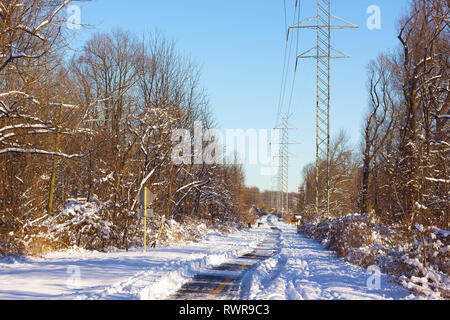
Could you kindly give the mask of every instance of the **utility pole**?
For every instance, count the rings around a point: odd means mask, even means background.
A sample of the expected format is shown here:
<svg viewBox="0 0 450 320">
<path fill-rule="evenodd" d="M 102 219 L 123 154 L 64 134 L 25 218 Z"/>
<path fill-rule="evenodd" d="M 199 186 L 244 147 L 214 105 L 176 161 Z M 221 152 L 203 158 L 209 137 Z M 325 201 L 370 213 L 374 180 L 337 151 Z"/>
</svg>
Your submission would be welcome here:
<svg viewBox="0 0 450 320">
<path fill-rule="evenodd" d="M 57 156 L 55 155 L 53 156 L 53 160 L 52 173 L 50 183 L 50 189 L 48 205 L 47 210 L 48 216 L 52 215 L 54 196 L 54 192 L 56 176 L 57 162 Z M 64 106 L 61 104 L 60 106 L 56 132 L 55 151 L 55 153 L 59 152 L 60 136 L 61 136 L 60 127 L 62 121 L 63 115 Z"/>
<path fill-rule="evenodd" d="M 48 216 L 52 215 L 53 206 L 54 202 L 54 193 L 56 178 L 56 173 L 58 161 L 57 153 L 59 152 L 61 136 L 61 125 L 63 120 L 64 108 L 75 109 L 79 107 L 70 105 L 63 104 L 59 104 L 59 114 L 58 119 L 56 127 L 55 149 L 55 155 L 53 155 L 53 159 L 52 172 L 50 182 L 49 200 L 48 201 L 47 212 Z"/>
<path fill-rule="evenodd" d="M 324 197 L 325 201 L 324 209 L 328 215 L 330 212 L 330 113 L 331 104 L 330 91 L 331 69 L 331 59 L 342 58 L 350 58 L 346 54 L 334 48 L 331 44 L 331 30 L 336 29 L 342 29 L 359 28 L 355 25 L 331 14 L 331 0 L 317 0 L 317 11 L 316 15 L 307 19 L 303 20 L 288 28 L 288 38 L 291 29 L 311 29 L 316 30 L 316 46 L 297 56 L 296 67 L 297 68 L 299 59 L 311 58 L 316 59 L 317 67 L 317 74 L 316 121 L 316 210 L 318 215 L 320 214 L 321 200 L 320 202 L 321 190 L 320 183 L 321 165 L 325 160 L 326 171 L 325 178 L 326 188 Z M 332 19 L 337 20 L 343 24 L 340 25 L 332 25 Z"/>
</svg>

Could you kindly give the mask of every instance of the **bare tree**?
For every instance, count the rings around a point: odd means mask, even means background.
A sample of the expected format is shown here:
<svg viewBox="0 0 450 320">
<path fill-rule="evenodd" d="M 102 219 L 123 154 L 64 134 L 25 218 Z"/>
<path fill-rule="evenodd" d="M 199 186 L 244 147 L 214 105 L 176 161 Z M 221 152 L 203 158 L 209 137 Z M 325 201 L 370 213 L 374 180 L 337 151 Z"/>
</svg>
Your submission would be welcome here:
<svg viewBox="0 0 450 320">
<path fill-rule="evenodd" d="M 377 61 L 371 63 L 369 67 L 369 92 L 370 96 L 369 101 L 369 112 L 364 131 L 363 157 L 362 180 L 361 203 L 361 213 L 369 213 L 370 209 L 369 202 L 369 187 L 372 164 L 391 132 L 395 114 L 395 92 L 392 86 L 394 79 L 390 73 L 392 69 L 388 56 L 381 55 Z"/>
<path fill-rule="evenodd" d="M 0 92 L 0 154 L 11 153 L 30 153 L 44 155 L 56 155 L 68 158 L 79 157 L 79 155 L 69 155 L 31 143 L 24 141 L 23 138 L 32 135 L 38 135 L 54 133 L 57 129 L 58 124 L 50 119 L 54 115 L 53 111 L 66 104 L 50 94 L 39 84 L 46 79 L 47 73 L 55 69 L 55 62 L 51 59 L 58 59 L 55 55 L 57 49 L 56 42 L 61 38 L 64 19 L 61 19 L 61 11 L 71 2 L 70 0 L 62 1 L 51 0 L 41 1 L 36 0 L 23 3 L 19 1 L 0 1 L 0 77 L 2 85 L 2 92 Z"/>
<path fill-rule="evenodd" d="M 413 226 L 416 221 L 416 217 L 420 216 L 421 222 L 425 222 L 426 201 L 425 196 L 429 183 L 442 184 L 440 180 L 433 177 L 432 168 L 435 167 L 430 161 L 432 153 L 430 148 L 433 144 L 437 149 L 433 151 L 443 155 L 448 152 L 448 147 L 445 142 L 449 137 L 442 134 L 442 128 L 448 125 L 446 115 L 448 111 L 448 62 L 449 28 L 448 21 L 444 18 L 449 15 L 449 6 L 446 0 L 415 0 L 412 4 L 411 12 L 403 19 L 401 29 L 398 37 L 402 45 L 402 52 L 398 68 L 403 86 L 405 109 L 405 116 L 400 145 L 400 157 L 398 163 L 399 179 L 405 186 L 402 190 L 402 204 L 410 222 L 409 227 Z M 441 138 L 434 139 L 432 127 L 435 131 Z M 447 174 L 439 170 L 441 175 L 445 176 Z M 434 144 L 434 140 L 441 141 Z"/>
</svg>

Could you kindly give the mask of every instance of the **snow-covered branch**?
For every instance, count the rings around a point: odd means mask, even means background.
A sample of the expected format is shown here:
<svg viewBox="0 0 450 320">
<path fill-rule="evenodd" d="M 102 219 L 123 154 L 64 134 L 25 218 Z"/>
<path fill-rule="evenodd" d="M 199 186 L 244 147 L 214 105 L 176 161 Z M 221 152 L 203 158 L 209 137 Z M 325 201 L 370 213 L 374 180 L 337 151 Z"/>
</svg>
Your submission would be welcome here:
<svg viewBox="0 0 450 320">
<path fill-rule="evenodd" d="M 188 188 L 192 188 L 194 187 L 199 188 L 206 185 L 210 183 L 211 181 L 212 180 L 208 179 L 203 181 L 198 181 L 190 183 L 180 188 L 174 193 L 175 195 L 180 192 Z"/>
<path fill-rule="evenodd" d="M 51 23 L 63 8 L 67 6 L 73 0 L 65 0 L 50 16 L 47 20 L 44 21 L 35 28 L 33 33 L 35 34 L 40 30 Z"/>
<path fill-rule="evenodd" d="M 10 148 L 6 148 L 1 150 L 0 149 L 0 154 L 13 153 L 35 154 L 41 155 L 56 156 L 69 159 L 80 158 L 82 158 L 86 156 L 85 154 L 75 154 L 69 155 L 64 153 L 56 152 L 51 152 L 43 150 L 35 149 L 30 149 Z"/>
<path fill-rule="evenodd" d="M 450 183 L 450 180 L 444 179 L 437 179 L 429 177 L 425 177 L 426 180 L 428 181 L 442 183 L 448 183 L 446 184 Z"/>
</svg>

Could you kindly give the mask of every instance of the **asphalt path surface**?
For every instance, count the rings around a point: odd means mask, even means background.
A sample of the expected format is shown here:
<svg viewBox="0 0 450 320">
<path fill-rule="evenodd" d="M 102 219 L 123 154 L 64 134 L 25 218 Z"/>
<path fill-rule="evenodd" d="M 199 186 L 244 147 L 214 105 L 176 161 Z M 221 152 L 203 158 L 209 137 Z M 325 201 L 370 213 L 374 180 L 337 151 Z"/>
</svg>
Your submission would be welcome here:
<svg viewBox="0 0 450 320">
<path fill-rule="evenodd" d="M 241 296 L 242 280 L 246 274 L 256 267 L 261 262 L 271 257 L 278 251 L 280 242 L 280 230 L 275 227 L 271 227 L 268 231 L 266 236 L 254 249 L 239 257 L 226 262 L 218 266 L 211 268 L 204 272 L 195 275 L 191 281 L 187 283 L 175 294 L 168 299 L 170 300 L 239 300 Z"/>
</svg>

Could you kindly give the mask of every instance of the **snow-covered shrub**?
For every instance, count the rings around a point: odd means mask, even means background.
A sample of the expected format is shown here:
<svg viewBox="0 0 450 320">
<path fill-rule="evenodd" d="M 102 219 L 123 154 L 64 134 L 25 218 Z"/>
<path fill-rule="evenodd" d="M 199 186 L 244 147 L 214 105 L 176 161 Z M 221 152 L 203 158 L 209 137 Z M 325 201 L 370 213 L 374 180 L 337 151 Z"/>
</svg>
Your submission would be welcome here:
<svg viewBox="0 0 450 320">
<path fill-rule="evenodd" d="M 450 232 L 438 229 L 434 227 L 426 228 L 418 224 L 413 232 L 408 232 L 398 226 L 394 225 L 388 227 L 384 226 L 372 215 L 351 214 L 343 217 L 315 217 L 299 227 L 299 231 L 320 242 L 327 248 L 336 252 L 341 257 L 351 263 L 364 267 L 375 265 L 379 267 L 384 273 L 392 275 L 402 285 L 413 292 L 435 298 L 450 298 L 449 290 L 450 284 L 449 278 L 450 254 Z"/>
<path fill-rule="evenodd" d="M 174 220 L 168 220 L 165 225 L 162 236 L 162 240 L 167 243 L 181 242 L 186 241 L 199 241 L 203 240 L 209 230 L 205 223 L 199 223 L 199 221 L 186 221 L 182 224 L 178 223 Z"/>
<path fill-rule="evenodd" d="M 197 219 L 191 219 L 187 218 L 181 223 L 174 220 L 166 220 L 162 232 L 160 239 L 157 240 L 160 224 L 160 219 L 152 221 L 149 226 L 150 231 L 148 237 L 148 243 L 156 242 L 159 245 L 163 245 L 180 242 L 198 242 L 204 240 L 208 234 L 212 232 L 226 234 L 240 229 L 242 225 L 229 221 L 220 225 L 211 223 L 211 221 L 206 219 L 201 220 Z"/>
<path fill-rule="evenodd" d="M 112 223 L 102 217 L 101 212 L 105 204 L 101 203 L 98 199 L 94 198 L 88 202 L 84 199 L 72 199 L 64 210 L 59 214 L 46 220 L 44 224 L 48 229 L 48 235 L 52 240 L 70 247 L 76 246 L 82 248 L 101 251 L 105 249 L 109 242 L 113 233 Z"/>
<path fill-rule="evenodd" d="M 437 297 L 450 298 L 450 288 L 449 274 L 450 266 L 450 241 L 449 232 L 438 229 L 434 227 L 425 228 L 421 225 L 417 224 L 414 232 L 415 238 L 411 247 L 400 259 L 404 265 L 400 279 L 401 284 L 411 290 L 430 297 Z"/>
<path fill-rule="evenodd" d="M 23 254 L 25 249 L 23 244 L 20 238 L 19 238 L 12 232 L 9 233 L 5 232 L 0 232 L 0 257 L 2 257 L 12 255 L 18 255 Z"/>
<path fill-rule="evenodd" d="M 358 264 L 366 266 L 372 265 L 374 261 L 371 250 L 373 242 L 369 227 L 372 217 L 371 215 L 350 214 L 342 217 L 325 217 L 319 220 L 315 220 L 306 224 L 300 228 L 301 231 L 321 242 L 327 248 L 337 252 L 340 257 L 351 257 L 352 260 L 358 261 Z"/>
</svg>

